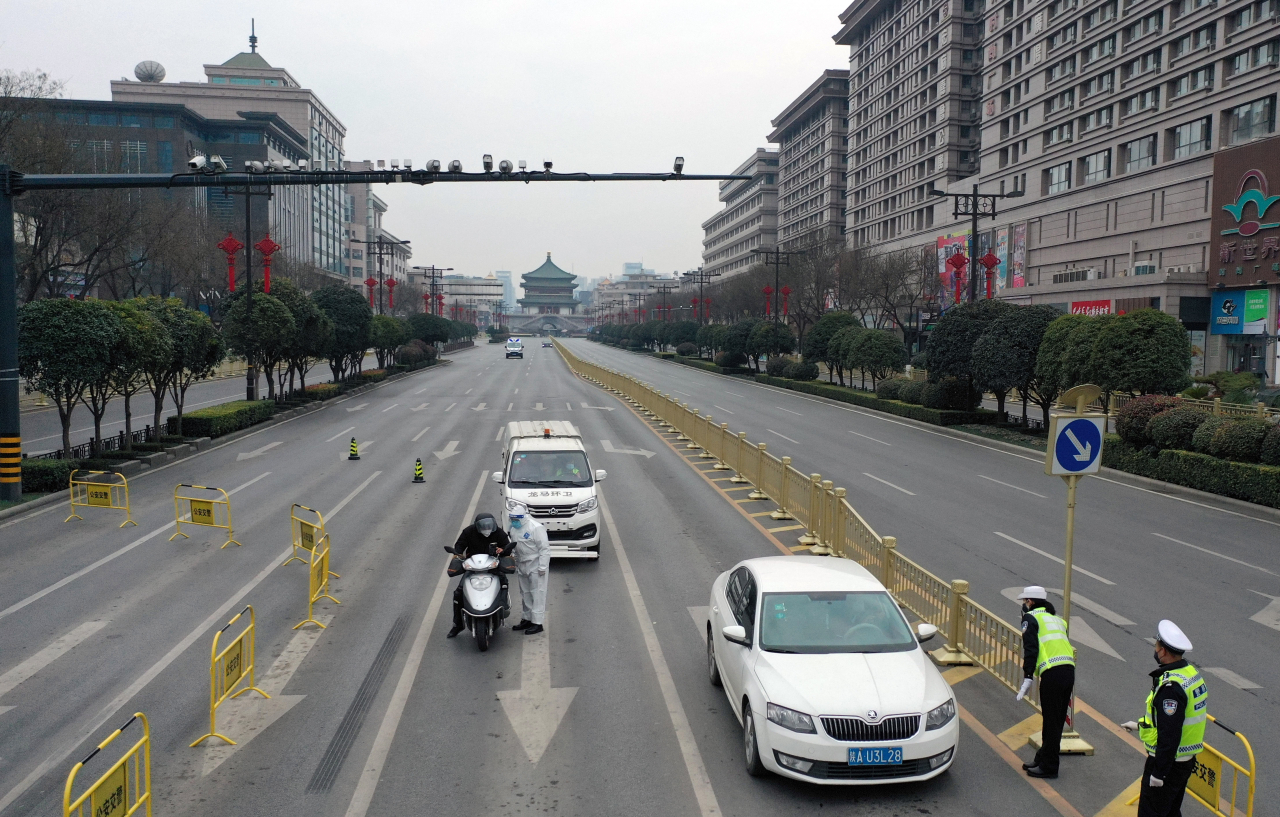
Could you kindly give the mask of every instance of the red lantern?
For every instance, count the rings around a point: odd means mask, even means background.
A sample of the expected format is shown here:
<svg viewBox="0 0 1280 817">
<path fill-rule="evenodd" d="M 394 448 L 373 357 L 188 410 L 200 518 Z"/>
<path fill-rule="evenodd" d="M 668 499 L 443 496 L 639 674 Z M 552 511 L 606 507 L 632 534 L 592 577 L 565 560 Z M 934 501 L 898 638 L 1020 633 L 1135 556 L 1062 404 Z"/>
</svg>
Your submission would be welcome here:
<svg viewBox="0 0 1280 817">
<path fill-rule="evenodd" d="M 374 305 L 373 298 L 373 290 L 378 284 L 377 280 L 369 276 L 364 282 L 364 284 L 368 289 L 368 294 L 370 306 L 372 309 Z"/>
<path fill-rule="evenodd" d="M 227 258 L 229 281 L 229 291 L 234 292 L 236 287 L 235 280 L 235 258 L 236 254 L 239 250 L 243 249 L 244 245 L 234 238 L 233 234 L 229 232 L 227 237 L 217 244 L 216 247 L 224 252 Z"/>
<path fill-rule="evenodd" d="M 435 295 L 436 301 L 436 313 L 439 317 L 443 315 L 443 306 L 445 299 L 445 295 L 442 293 Z"/>
<path fill-rule="evenodd" d="M 271 258 L 273 254 L 279 251 L 282 247 L 271 240 L 268 232 L 265 237 L 253 247 L 263 255 L 264 267 L 264 293 L 270 294 Z"/>
<path fill-rule="evenodd" d="M 398 282 L 394 279 L 390 279 L 385 282 L 388 289 L 389 297 L 389 308 L 394 309 L 394 289 Z"/>
<path fill-rule="evenodd" d="M 765 297 L 765 313 L 767 317 L 771 314 L 771 297 L 774 291 L 771 286 L 766 285 L 762 291 Z"/>
<path fill-rule="evenodd" d="M 788 299 L 792 291 L 789 286 L 784 285 L 780 291 L 783 297 L 782 308 L 784 317 L 788 315 Z"/>
</svg>

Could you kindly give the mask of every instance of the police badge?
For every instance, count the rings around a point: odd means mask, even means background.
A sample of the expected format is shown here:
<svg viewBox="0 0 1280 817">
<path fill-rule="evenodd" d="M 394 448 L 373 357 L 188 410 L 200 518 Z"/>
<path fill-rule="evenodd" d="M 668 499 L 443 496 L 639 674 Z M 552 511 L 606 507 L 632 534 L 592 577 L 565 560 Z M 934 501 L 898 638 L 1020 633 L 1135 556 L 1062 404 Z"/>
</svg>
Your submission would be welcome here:
<svg viewBox="0 0 1280 817">
<path fill-rule="evenodd" d="M 1167 716 L 1173 716 L 1178 710 L 1179 705 L 1176 700 L 1168 699 L 1164 699 L 1162 702 L 1162 709 Z"/>
</svg>

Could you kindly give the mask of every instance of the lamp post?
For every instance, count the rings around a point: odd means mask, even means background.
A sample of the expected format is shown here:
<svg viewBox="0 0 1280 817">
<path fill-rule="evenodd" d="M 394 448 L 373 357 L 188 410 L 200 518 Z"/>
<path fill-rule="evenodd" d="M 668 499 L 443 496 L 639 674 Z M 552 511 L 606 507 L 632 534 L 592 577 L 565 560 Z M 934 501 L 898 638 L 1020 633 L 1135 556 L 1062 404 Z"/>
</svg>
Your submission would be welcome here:
<svg viewBox="0 0 1280 817">
<path fill-rule="evenodd" d="M 396 246 L 404 246 L 410 244 L 410 240 L 387 241 L 383 235 L 379 234 L 375 240 L 355 240 L 355 243 L 363 243 L 366 247 L 366 256 L 376 255 L 378 259 L 378 294 L 377 313 L 383 315 L 382 289 L 384 277 L 383 260 L 385 256 L 394 254 Z"/>
<path fill-rule="evenodd" d="M 776 247 L 772 250 L 757 248 L 753 248 L 753 253 L 767 258 L 772 255 L 775 272 L 775 282 L 772 288 L 774 320 L 775 324 L 780 323 L 780 318 L 778 304 L 778 298 L 781 289 L 780 282 L 780 266 L 784 258 L 789 264 L 789 259 L 793 252 L 780 251 Z"/>
<path fill-rule="evenodd" d="M 668 294 L 677 288 L 676 284 L 664 284 L 656 285 L 655 289 L 662 295 L 662 311 L 665 321 L 670 321 L 670 307 L 668 304 Z"/>
<path fill-rule="evenodd" d="M 969 216 L 971 220 L 968 260 L 969 264 L 968 299 L 970 303 L 977 300 L 977 285 L 976 274 L 978 243 L 978 226 L 980 217 L 987 216 L 994 220 L 997 216 L 996 200 L 1003 198 L 1019 198 L 1024 196 L 1024 190 L 1014 190 L 1008 193 L 980 194 L 978 184 L 974 183 L 971 193 L 950 193 L 935 189 L 930 190 L 931 195 L 953 198 L 953 217 Z"/>
<path fill-rule="evenodd" d="M 453 271 L 453 268 L 440 268 L 433 265 L 429 266 L 416 266 L 411 269 L 423 272 L 425 276 L 430 278 L 428 295 L 424 296 L 424 300 L 431 305 L 431 309 L 426 310 L 428 314 L 442 314 L 436 310 L 440 305 L 437 298 L 437 280 L 441 279 L 444 272 Z"/>
<path fill-rule="evenodd" d="M 691 301 L 695 308 L 695 317 L 703 324 L 708 316 L 709 299 L 703 297 L 703 288 L 712 278 L 718 277 L 720 273 L 708 273 L 701 266 L 694 270 L 686 271 L 682 276 L 685 282 L 691 285 L 695 283 L 698 285 L 698 300 Z M 700 316 L 696 315 L 699 301 L 702 305 L 702 312 Z"/>
</svg>

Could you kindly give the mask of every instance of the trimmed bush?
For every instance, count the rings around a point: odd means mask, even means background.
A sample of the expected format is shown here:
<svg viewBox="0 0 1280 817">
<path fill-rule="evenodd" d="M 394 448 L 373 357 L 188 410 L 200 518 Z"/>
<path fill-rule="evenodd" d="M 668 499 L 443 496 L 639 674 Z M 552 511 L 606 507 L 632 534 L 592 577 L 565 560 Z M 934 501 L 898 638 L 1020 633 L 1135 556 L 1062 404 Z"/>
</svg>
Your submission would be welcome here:
<svg viewBox="0 0 1280 817">
<path fill-rule="evenodd" d="M 1272 426 L 1264 438 L 1260 451 L 1259 459 L 1263 464 L 1275 466 L 1280 466 L 1280 426 Z"/>
<path fill-rule="evenodd" d="M 715 365 L 723 368 L 734 368 L 745 367 L 747 360 L 745 354 L 739 353 L 721 352 L 715 355 L 714 362 Z"/>
<path fill-rule="evenodd" d="M 697 356 L 699 350 L 697 345 L 694 343 L 686 342 L 678 345 L 675 349 L 676 354 L 681 356 L 688 357 Z"/>
<path fill-rule="evenodd" d="M 891 378 L 880 381 L 875 388 L 875 395 L 881 399 L 894 400 L 899 399 L 901 387 L 910 381 L 901 378 Z"/>
<path fill-rule="evenodd" d="M 1203 399 L 1208 397 L 1212 390 L 1210 386 L 1202 384 L 1197 384 L 1183 391 L 1180 396 L 1192 399 Z"/>
<path fill-rule="evenodd" d="M 942 384 L 933 382 L 926 382 L 921 392 L 921 404 L 924 408 L 935 409 L 944 409 L 947 404 L 947 396 Z"/>
<path fill-rule="evenodd" d="M 796 361 L 787 366 L 784 372 L 784 377 L 792 380 L 801 381 L 812 381 L 817 379 L 819 374 L 819 370 L 816 363 L 809 361 Z"/>
<path fill-rule="evenodd" d="M 1103 448 L 1103 465 L 1130 473 L 1275 508 L 1280 508 L 1280 467 L 1228 461 L 1196 453 L 1174 450 L 1162 450 L 1153 455 L 1129 444 L 1114 435 L 1108 435 Z"/>
<path fill-rule="evenodd" d="M 68 489 L 71 472 L 80 466 L 75 460 L 43 459 L 23 459 L 21 465 L 22 489 L 24 493 L 51 492 Z"/>
<path fill-rule="evenodd" d="M 722 366 L 705 360 L 694 358 L 677 357 L 674 362 L 708 371 L 730 375 L 739 375 L 751 373 L 746 366 Z"/>
<path fill-rule="evenodd" d="M 676 357 L 676 353 L 672 352 L 659 351 L 653 354 L 660 359 L 668 360 L 672 360 Z"/>
<path fill-rule="evenodd" d="M 425 354 L 421 347 L 417 345 L 406 343 L 398 348 L 395 352 L 395 358 L 398 364 L 405 366 L 412 366 L 422 362 L 425 358 Z"/>
<path fill-rule="evenodd" d="M 1263 420 L 1251 419 L 1243 419 L 1224 424 L 1216 431 L 1212 439 L 1210 453 L 1218 457 L 1239 462 L 1254 463 L 1258 462 L 1262 443 L 1271 426 Z"/>
<path fill-rule="evenodd" d="M 1158 395 L 1143 395 L 1135 398 L 1124 405 L 1116 413 L 1116 429 L 1120 438 L 1140 448 L 1153 443 L 1146 433 L 1147 425 L 1154 416 L 1169 409 L 1177 407 L 1181 402 L 1180 398 Z"/>
<path fill-rule="evenodd" d="M 786 369 L 793 361 L 789 358 L 781 356 L 771 356 L 767 361 L 765 368 L 766 373 L 773 377 L 785 377 L 784 373 Z"/>
<path fill-rule="evenodd" d="M 1161 412 L 1150 418 L 1143 435 L 1159 448 L 1164 449 L 1193 450 L 1192 438 L 1197 428 L 1211 416 L 1208 411 L 1192 406 L 1181 406 Z"/>
<path fill-rule="evenodd" d="M 360 372 L 359 377 L 364 382 L 379 382 L 386 379 L 387 373 L 384 369 L 373 369 Z"/>
<path fill-rule="evenodd" d="M 963 424 L 995 424 L 1001 416 L 995 412 L 982 409 L 969 411 L 934 410 L 893 400 L 884 400 L 864 391 L 829 384 L 822 382 L 804 382 L 772 378 L 765 374 L 757 374 L 754 379 L 760 382 L 863 407 L 936 425 L 945 426 Z"/>
<path fill-rule="evenodd" d="M 183 419 L 183 429 L 189 437 L 208 437 L 215 438 L 242 429 L 271 418 L 275 410 L 275 403 L 271 400 L 245 401 L 241 400 L 220 404 L 184 414 Z M 169 429 L 176 429 L 176 417 L 168 417 L 167 424 Z"/>
<path fill-rule="evenodd" d="M 971 411 L 976 409 L 981 405 L 982 394 L 975 389 L 970 387 L 967 380 L 948 376 L 941 381 L 945 397 L 945 404 L 942 408 L 960 411 Z"/>
<path fill-rule="evenodd" d="M 340 389 L 338 385 L 333 383 L 326 383 L 322 384 L 315 384 L 307 386 L 304 393 L 309 397 L 321 400 L 328 399 L 338 396 Z"/>
<path fill-rule="evenodd" d="M 1192 447 L 1195 452 L 1206 454 L 1212 454 L 1213 440 L 1216 432 L 1224 425 L 1233 421 L 1229 418 L 1220 416 L 1210 416 L 1194 431 L 1192 439 Z"/>
<path fill-rule="evenodd" d="M 923 391 L 926 384 L 926 381 L 909 381 L 904 383 L 899 390 L 897 399 L 902 402 L 915 405 L 921 405 Z"/>
</svg>

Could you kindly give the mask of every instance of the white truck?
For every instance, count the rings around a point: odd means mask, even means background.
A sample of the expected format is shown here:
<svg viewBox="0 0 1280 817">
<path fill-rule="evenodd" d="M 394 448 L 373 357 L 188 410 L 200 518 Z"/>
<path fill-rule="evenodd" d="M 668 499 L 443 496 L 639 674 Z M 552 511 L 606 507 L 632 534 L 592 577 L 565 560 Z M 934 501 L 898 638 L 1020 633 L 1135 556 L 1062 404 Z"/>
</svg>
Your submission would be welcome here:
<svg viewBox="0 0 1280 817">
<path fill-rule="evenodd" d="M 591 470 L 580 432 L 568 421 L 513 421 L 508 424 L 501 456 L 504 470 L 492 472 L 491 479 L 500 485 L 505 510 L 517 502 L 526 505 L 530 514 L 545 525 L 552 548 L 552 557 L 597 559 L 599 555 L 600 525 L 596 483 L 606 478 L 606 470 Z"/>
</svg>

